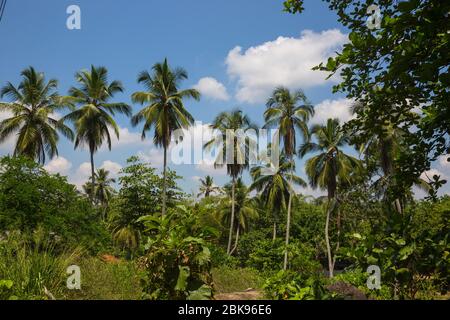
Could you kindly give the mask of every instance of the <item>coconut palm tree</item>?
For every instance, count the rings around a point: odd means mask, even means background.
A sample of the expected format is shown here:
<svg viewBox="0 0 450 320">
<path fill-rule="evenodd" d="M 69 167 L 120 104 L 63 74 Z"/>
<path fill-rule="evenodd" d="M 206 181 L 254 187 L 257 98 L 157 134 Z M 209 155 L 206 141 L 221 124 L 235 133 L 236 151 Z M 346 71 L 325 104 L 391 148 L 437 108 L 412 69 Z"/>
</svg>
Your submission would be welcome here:
<svg viewBox="0 0 450 320">
<path fill-rule="evenodd" d="M 197 196 L 198 197 L 203 196 L 206 198 L 208 198 L 212 193 L 217 192 L 221 189 L 220 188 L 214 185 L 214 182 L 212 177 L 208 175 L 204 178 L 206 179 L 200 179 L 201 187 L 200 185 L 199 191 L 200 191 Z"/>
<path fill-rule="evenodd" d="M 297 130 L 300 134 L 305 142 L 309 139 L 308 122 L 310 118 L 314 113 L 313 107 L 308 101 L 304 94 L 301 90 L 291 93 L 286 87 L 277 87 L 274 91 L 266 104 L 267 108 L 264 114 L 266 128 L 275 128 L 279 130 L 280 139 L 282 140 L 285 154 L 288 158 L 291 164 L 291 178 L 293 175 L 293 166 L 294 162 L 293 157 L 296 152 L 296 142 Z M 286 244 L 286 248 L 288 247 L 290 235 L 291 212 L 293 192 L 290 192 L 288 203 L 287 211 Z M 288 258 L 288 253 L 286 249 L 284 257 L 284 270 L 287 270 Z M 290 190 L 293 190 L 291 186 Z"/>
<path fill-rule="evenodd" d="M 173 132 L 178 129 L 187 128 L 193 124 L 194 120 L 192 116 L 187 110 L 184 104 L 184 99 L 191 98 L 198 100 L 200 99 L 200 93 L 194 89 L 179 90 L 181 81 L 188 78 L 188 74 L 184 69 L 180 68 L 171 69 L 166 58 L 163 63 L 156 63 L 152 69 L 153 73 L 151 74 L 147 71 L 141 72 L 138 77 L 138 82 L 144 86 L 146 91 L 133 93 L 132 98 L 133 103 L 138 103 L 146 106 L 132 117 L 132 125 L 136 127 L 139 123 L 144 122 L 144 126 L 142 132 L 142 139 L 146 138 L 146 132 L 150 130 L 154 127 L 154 136 L 153 140 L 155 145 L 164 147 L 164 160 L 163 175 L 164 179 L 163 188 L 163 196 L 162 215 L 165 215 L 166 210 L 167 168 L 167 150 L 170 144 Z"/>
<path fill-rule="evenodd" d="M 102 168 L 97 170 L 96 175 L 96 183 L 94 197 L 102 207 L 107 207 L 111 198 L 115 192 L 114 188 L 112 186 L 116 181 L 115 179 L 110 177 L 110 172 L 107 170 Z"/>
<path fill-rule="evenodd" d="M 0 91 L 0 97 L 7 97 L 12 101 L 8 103 L 0 102 L 0 110 L 5 111 L 12 116 L 0 122 L 0 143 L 15 135 L 17 139 L 14 150 L 14 156 L 25 156 L 44 164 L 46 160 L 46 154 L 51 158 L 58 154 L 57 146 L 60 134 L 73 141 L 73 133 L 71 129 L 56 119 L 57 112 L 71 106 L 69 102 L 66 98 L 59 96 L 56 91 L 57 87 L 57 81 L 52 79 L 47 82 L 45 80 L 44 74 L 36 72 L 32 66 L 22 71 L 22 80 L 17 88 L 12 84 L 8 82 Z"/>
<path fill-rule="evenodd" d="M 70 88 L 69 93 L 75 103 L 79 105 L 79 108 L 62 118 L 61 122 L 68 120 L 74 123 L 76 132 L 75 143 L 75 149 L 87 145 L 90 154 L 91 174 L 92 185 L 95 185 L 95 174 L 94 155 L 106 140 L 107 146 L 111 151 L 111 139 L 110 130 L 112 129 L 119 140 L 119 128 L 113 117 L 117 113 L 125 114 L 127 116 L 131 116 L 131 107 L 124 103 L 113 103 L 109 102 L 116 93 L 123 92 L 123 85 L 118 81 L 108 82 L 108 70 L 104 67 L 97 67 L 91 66 L 90 70 L 83 70 L 77 73 L 75 77 L 80 86 Z"/>
<path fill-rule="evenodd" d="M 243 171 L 249 167 L 251 137 L 244 138 L 240 137 L 239 132 L 244 132 L 250 129 L 256 129 L 256 127 L 250 120 L 241 110 L 234 110 L 230 112 L 222 112 L 216 117 L 210 127 L 213 131 L 219 133 L 204 145 L 206 150 L 216 149 L 218 151 L 214 166 L 216 168 L 220 168 L 226 166 L 228 175 L 232 178 L 231 196 L 232 200 L 230 226 L 228 243 L 227 248 L 227 253 L 230 254 L 232 241 L 235 215 L 235 186 L 237 178 L 241 175 Z"/>
<path fill-rule="evenodd" d="M 235 220 L 234 222 L 236 230 L 235 244 L 230 251 L 230 256 L 237 249 L 240 233 L 248 230 L 249 221 L 258 218 L 258 213 L 253 202 L 253 199 L 249 197 L 251 190 L 243 183 L 242 178 L 238 178 L 235 183 L 235 192 L 234 203 L 233 200 L 233 183 L 225 185 L 223 189 L 225 197 L 222 201 L 221 210 L 218 212 L 224 225 L 231 223 L 230 208 L 233 204 L 235 207 Z"/>
<path fill-rule="evenodd" d="M 352 181 L 352 175 L 356 173 L 360 168 L 360 161 L 357 159 L 343 152 L 341 149 L 349 143 L 349 137 L 341 130 L 338 119 L 328 119 L 326 126 L 317 125 L 310 130 L 317 142 L 308 142 L 301 145 L 299 149 L 299 156 L 304 157 L 307 153 L 318 152 L 319 154 L 311 158 L 307 161 L 305 170 L 312 188 L 315 189 L 319 188 L 323 190 L 327 190 L 327 196 L 328 200 L 325 233 L 330 277 L 333 277 L 334 262 L 331 253 L 331 249 L 329 237 L 329 227 L 331 212 L 334 210 L 338 210 L 336 198 L 337 188 L 338 184 L 350 184 Z"/>
<path fill-rule="evenodd" d="M 102 168 L 97 170 L 95 174 L 95 185 L 96 186 L 92 187 L 92 182 L 90 181 L 83 185 L 83 190 L 95 203 L 101 207 L 104 221 L 107 219 L 106 213 L 111 199 L 115 193 L 114 189 L 111 185 L 117 181 L 113 178 L 109 178 L 110 172 Z"/>
<path fill-rule="evenodd" d="M 279 165 L 276 171 L 271 175 L 266 175 L 262 174 L 263 169 L 271 165 L 270 164 L 257 166 L 251 169 L 251 175 L 253 179 L 253 182 L 249 189 L 260 192 L 267 208 L 274 215 L 273 238 L 275 241 L 276 237 L 276 216 L 287 208 L 288 202 L 291 193 L 295 192 L 290 190 L 293 185 L 306 187 L 307 185 L 303 179 L 292 173 L 295 172 L 295 162 L 293 166 L 284 153 L 280 157 Z"/>
</svg>

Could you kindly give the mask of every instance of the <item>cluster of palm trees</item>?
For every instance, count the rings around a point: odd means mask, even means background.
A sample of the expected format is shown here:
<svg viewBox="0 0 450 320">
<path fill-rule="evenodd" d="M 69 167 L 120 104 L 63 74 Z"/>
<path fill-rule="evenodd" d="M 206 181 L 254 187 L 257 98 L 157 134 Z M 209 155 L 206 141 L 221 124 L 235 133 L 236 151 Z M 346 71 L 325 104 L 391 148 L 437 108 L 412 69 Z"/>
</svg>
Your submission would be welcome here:
<svg viewBox="0 0 450 320">
<path fill-rule="evenodd" d="M 276 235 L 276 217 L 286 211 L 286 228 L 285 243 L 287 248 L 289 244 L 291 221 L 292 202 L 296 194 L 295 186 L 306 187 L 307 183 L 301 178 L 295 174 L 295 165 L 294 156 L 304 157 L 307 153 L 314 152 L 320 153 L 306 162 L 306 171 L 311 187 L 324 189 L 328 191 L 329 208 L 327 216 L 326 241 L 327 239 L 329 261 L 331 261 L 331 250 L 329 246 L 328 228 L 333 200 L 336 196 L 336 190 L 338 183 L 344 183 L 350 179 L 353 173 L 360 165 L 359 160 L 343 152 L 342 147 L 348 144 L 349 140 L 339 126 L 338 120 L 330 119 L 325 126 L 317 125 L 309 129 L 308 122 L 314 114 L 314 109 L 302 91 L 292 92 L 283 86 L 275 89 L 266 104 L 267 108 L 264 114 L 265 123 L 264 128 L 273 128 L 278 130 L 283 149 L 277 170 L 271 175 L 262 175 L 262 170 L 271 164 L 266 164 L 253 167 L 250 171 L 253 182 L 249 190 L 256 190 L 265 202 L 266 208 L 271 211 L 274 216 L 274 239 Z M 211 128 L 222 133 L 222 137 L 217 136 L 205 144 L 205 148 L 216 146 L 219 150 L 216 163 L 216 167 L 224 166 L 222 161 L 225 154 L 231 150 L 226 150 L 227 133 L 250 129 L 256 127 L 239 109 L 229 112 L 224 112 L 218 115 L 212 123 Z M 248 141 L 243 141 L 234 135 L 233 151 L 233 161 L 226 164 L 228 174 L 231 178 L 231 211 L 229 236 L 227 249 L 228 255 L 234 251 L 231 246 L 234 233 L 238 239 L 239 232 L 233 229 L 239 229 L 239 224 L 234 224 L 236 199 L 234 191 L 244 170 L 249 169 L 248 160 L 249 152 Z M 286 248 L 283 265 L 284 269 L 288 269 L 288 253 Z M 303 144 L 298 143 L 300 137 Z"/>
<path fill-rule="evenodd" d="M 104 143 L 111 149 L 113 133 L 119 140 L 119 127 L 113 117 L 118 113 L 130 117 L 133 127 L 143 122 L 142 139 L 146 138 L 146 132 L 154 128 L 154 144 L 164 147 L 164 181 L 166 181 L 167 151 L 174 130 L 188 127 L 193 124 L 194 119 L 186 110 L 183 100 L 187 98 L 199 99 L 200 95 L 195 89 L 179 90 L 180 82 L 188 77 L 187 72 L 180 68 L 171 69 L 166 58 L 163 63 L 157 63 L 152 67 L 152 72 L 144 71 L 138 76 L 138 81 L 146 90 L 132 94 L 132 102 L 144 105 L 143 109 L 133 116 L 131 106 L 122 102 L 112 102 L 114 95 L 125 90 L 119 81 L 109 81 L 107 68 L 91 66 L 90 70 L 84 70 L 75 74 L 77 86 L 71 87 L 67 96 L 62 96 L 57 93 L 58 82 L 52 78 L 47 83 L 43 74 L 30 67 L 21 72 L 22 80 L 18 86 L 8 83 L 0 90 L 0 97 L 9 98 L 10 102 L 0 102 L 0 110 L 8 113 L 10 117 L 0 122 L 0 143 L 15 135 L 16 141 L 14 156 L 24 156 L 42 163 L 46 162 L 46 155 L 51 158 L 58 155 L 59 134 L 74 142 L 75 149 L 87 146 L 90 155 L 91 173 L 91 183 L 85 187 L 91 196 L 103 194 L 98 199 L 104 199 L 105 189 L 96 182 L 96 178 L 100 180 L 105 171 L 95 172 L 94 155 Z M 162 214 L 166 212 L 166 188 L 164 182 Z M 68 109 L 69 113 L 59 118 L 59 112 Z M 74 131 L 66 124 L 68 121 L 73 125 Z"/>
<path fill-rule="evenodd" d="M 131 97 L 132 102 L 142 105 L 142 109 L 133 115 L 131 106 L 125 103 L 112 101 L 115 95 L 125 90 L 119 81 L 108 81 L 108 70 L 103 67 L 96 67 L 78 72 L 75 77 L 77 85 L 71 88 L 67 97 L 57 94 L 57 81 L 53 79 L 46 82 L 44 75 L 37 72 L 31 67 L 22 72 L 23 79 L 17 87 L 8 82 L 0 91 L 0 97 L 7 97 L 11 102 L 0 102 L 0 110 L 8 112 L 9 117 L 0 122 L 0 143 L 15 135 L 16 139 L 14 155 L 28 157 L 42 163 L 58 154 L 59 134 L 73 141 L 75 149 L 87 146 L 90 155 L 91 179 L 85 186 L 85 191 L 95 203 L 104 208 L 105 215 L 108 201 L 114 191 L 110 186 L 114 181 L 109 178 L 106 170 L 95 170 L 94 156 L 104 143 L 111 149 L 113 133 L 119 139 L 119 128 L 114 118 L 117 113 L 130 117 L 133 127 L 143 123 L 142 139 L 146 139 L 147 131 L 153 131 L 153 142 L 164 149 L 162 215 L 166 214 L 166 184 L 167 152 L 174 130 L 189 128 L 195 121 L 184 105 L 186 99 L 198 100 L 201 94 L 195 89 L 179 90 L 181 82 L 188 78 L 187 72 L 180 68 L 171 68 L 166 58 L 162 63 L 156 63 L 150 71 L 140 72 L 137 82 L 144 87 L 144 91 L 134 92 Z M 333 275 L 334 264 L 329 235 L 331 214 L 340 215 L 339 207 L 338 186 L 351 184 L 353 178 L 362 167 L 361 161 L 347 154 L 343 150 L 351 141 L 336 119 L 329 119 L 325 125 L 308 126 L 315 110 L 302 91 L 293 92 L 286 88 L 280 87 L 275 89 L 267 102 L 264 114 L 264 128 L 278 129 L 282 152 L 277 170 L 271 175 L 261 174 L 270 163 L 249 168 L 251 138 L 241 139 L 236 133 L 257 127 L 240 109 L 220 113 L 211 124 L 211 129 L 222 134 L 205 143 L 204 149 L 218 149 L 215 167 L 225 167 L 232 181 L 224 189 L 230 200 L 224 207 L 231 214 L 223 216 L 229 226 L 227 253 L 231 255 L 236 249 L 240 232 L 248 226 L 247 218 L 255 215 L 248 200 L 248 194 L 253 191 L 258 192 L 266 207 L 274 216 L 274 239 L 276 236 L 278 218 L 286 212 L 285 254 L 283 263 L 284 269 L 288 269 L 288 253 L 293 199 L 296 195 L 295 187 L 306 187 L 307 183 L 296 174 L 294 157 L 304 158 L 308 153 L 315 153 L 306 163 L 305 171 L 311 187 L 327 190 L 327 201 L 325 234 L 330 275 Z M 400 133 L 392 128 L 389 135 L 382 135 L 365 142 L 365 150 L 378 148 L 380 165 L 386 177 L 392 175 L 396 140 Z M 210 176 L 201 181 L 200 192 L 207 197 L 218 190 Z M 253 181 L 249 189 L 243 185 L 241 177 L 245 170 L 249 170 Z M 401 212 L 402 205 L 400 199 L 396 203 L 397 211 Z M 65 110 L 70 111 L 65 115 L 58 114 Z M 355 112 L 363 106 L 355 105 Z M 231 150 L 227 150 L 227 144 L 233 146 Z"/>
</svg>

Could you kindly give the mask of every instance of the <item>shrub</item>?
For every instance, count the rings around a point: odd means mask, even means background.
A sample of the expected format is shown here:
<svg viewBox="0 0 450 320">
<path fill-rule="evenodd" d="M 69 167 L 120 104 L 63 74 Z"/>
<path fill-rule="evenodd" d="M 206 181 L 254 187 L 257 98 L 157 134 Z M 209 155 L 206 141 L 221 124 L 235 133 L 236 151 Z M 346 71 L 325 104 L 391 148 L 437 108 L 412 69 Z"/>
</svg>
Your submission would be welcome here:
<svg viewBox="0 0 450 320">
<path fill-rule="evenodd" d="M 96 257 L 83 256 L 77 263 L 81 271 L 81 290 L 66 290 L 67 299 L 100 300 L 137 300 L 142 298 L 142 290 L 140 283 L 143 274 L 138 268 L 135 262 L 122 260 L 115 263 L 108 263 L 103 261 Z"/>
<path fill-rule="evenodd" d="M 208 244 L 211 254 L 211 261 L 213 266 L 218 266 L 235 267 L 239 266 L 239 260 L 235 257 L 227 254 L 225 249 L 216 245 L 212 244 Z"/>
<path fill-rule="evenodd" d="M 179 206 L 163 217 L 146 216 L 139 220 L 144 223 L 150 236 L 145 247 L 147 253 L 141 260 L 141 265 L 145 268 L 146 276 L 143 281 L 144 290 L 148 299 L 172 299 L 176 300 L 191 299 L 212 299 L 211 254 L 205 239 L 211 235 L 209 230 L 198 229 L 198 217 L 190 210 L 184 206 Z"/>
<path fill-rule="evenodd" d="M 0 231 L 17 230 L 30 234 L 39 228 L 43 228 L 47 233 L 53 234 L 55 238 L 61 240 L 57 243 L 62 246 L 71 245 L 76 246 L 81 245 L 94 252 L 104 248 L 110 243 L 110 237 L 104 225 L 100 223 L 99 216 L 89 201 L 78 193 L 75 187 L 67 182 L 66 178 L 59 175 L 52 175 L 47 172 L 39 165 L 28 159 L 4 157 L 0 161 Z"/>
<path fill-rule="evenodd" d="M 10 290 L 9 295 L 13 295 L 21 299 L 49 299 L 48 292 L 58 299 L 64 297 L 64 289 L 67 276 L 66 271 L 67 267 L 73 263 L 81 253 L 81 250 L 69 251 L 63 251 L 56 255 L 54 249 L 52 242 L 45 238 L 44 230 L 40 229 L 33 233 L 32 239 L 27 237 L 18 232 L 12 232 L 4 239 L 0 243 L 0 279 L 8 279 L 12 281 L 7 283 Z"/>
<path fill-rule="evenodd" d="M 216 289 L 218 293 L 229 293 L 247 290 L 248 289 L 258 289 L 262 287 L 263 282 L 261 277 L 256 270 L 248 268 L 235 268 L 227 266 L 220 266 L 212 270 L 215 291 Z"/>
<path fill-rule="evenodd" d="M 333 295 L 328 292 L 325 287 L 326 280 L 320 275 L 301 275 L 295 272 L 287 270 L 289 271 L 280 271 L 271 277 L 267 279 L 264 285 L 264 289 L 267 297 L 271 299 L 280 300 L 319 300 L 332 299 Z"/>
</svg>

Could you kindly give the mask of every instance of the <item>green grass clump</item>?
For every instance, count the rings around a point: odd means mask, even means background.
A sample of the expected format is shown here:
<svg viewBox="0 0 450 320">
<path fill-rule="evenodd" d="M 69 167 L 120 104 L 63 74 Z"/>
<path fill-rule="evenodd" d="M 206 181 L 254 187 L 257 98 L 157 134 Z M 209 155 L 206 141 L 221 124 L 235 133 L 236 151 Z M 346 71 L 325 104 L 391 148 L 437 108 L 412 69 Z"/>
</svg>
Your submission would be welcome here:
<svg viewBox="0 0 450 320">
<path fill-rule="evenodd" d="M 79 263 L 81 274 L 81 290 L 67 290 L 67 299 L 84 300 L 137 300 L 142 298 L 142 289 L 140 285 L 140 280 L 141 276 L 137 267 L 133 261 L 121 261 L 117 263 L 107 263 L 96 257 L 84 257 Z"/>
<path fill-rule="evenodd" d="M 216 294 L 223 293 L 227 293 L 243 291 L 250 288 L 258 290 L 261 289 L 263 282 L 257 271 L 247 268 L 234 268 L 226 266 L 222 266 L 213 269 L 212 272 L 215 290 L 216 290 Z"/>
</svg>

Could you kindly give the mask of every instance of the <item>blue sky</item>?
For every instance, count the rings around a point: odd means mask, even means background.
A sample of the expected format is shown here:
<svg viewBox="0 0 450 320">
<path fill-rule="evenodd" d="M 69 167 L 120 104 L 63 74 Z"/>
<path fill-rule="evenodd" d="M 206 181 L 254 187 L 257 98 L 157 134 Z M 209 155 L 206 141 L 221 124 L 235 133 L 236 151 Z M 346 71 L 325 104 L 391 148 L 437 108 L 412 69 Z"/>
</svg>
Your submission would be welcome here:
<svg viewBox="0 0 450 320">
<path fill-rule="evenodd" d="M 21 70 L 31 65 L 45 73 L 47 79 L 56 78 L 59 82 L 59 93 L 64 95 L 73 84 L 75 72 L 92 64 L 108 67 L 110 78 L 122 81 L 126 91 L 116 96 L 115 101 L 130 103 L 130 94 L 143 88 L 136 82 L 137 74 L 167 57 L 171 66 L 181 66 L 189 72 L 189 78 L 183 86 L 198 88 L 204 95 L 200 102 L 187 101 L 186 105 L 196 120 L 208 124 L 219 112 L 239 107 L 261 126 L 264 103 L 271 89 L 278 85 L 285 85 L 292 89 L 302 88 L 317 110 L 316 122 L 320 122 L 332 115 L 346 121 L 349 117 L 347 107 L 349 103 L 343 96 L 331 94 L 331 87 L 338 79 L 323 80 L 326 76 L 310 71 L 310 67 L 337 51 L 346 40 L 346 31 L 339 24 L 334 13 L 329 10 L 323 1 L 307 0 L 305 13 L 295 16 L 282 12 L 282 0 L 176 0 L 172 1 L 154 0 L 113 1 L 107 0 L 12 0 L 7 3 L 4 17 L 0 24 L 0 86 L 8 81 L 18 85 Z M 116 172 L 129 156 L 139 153 L 159 168 L 163 151 L 153 147 L 150 141 L 140 142 L 140 127 L 132 128 L 127 118 L 117 117 L 121 130 L 121 141 L 114 144 L 112 151 L 102 150 L 95 157 L 97 166 L 103 166 Z M 47 164 L 49 169 L 69 176 L 70 181 L 79 184 L 86 180 L 88 155 L 86 151 L 74 150 L 72 142 L 62 139 L 59 146 L 60 158 Z M 185 178 L 181 184 L 186 192 L 196 192 L 198 185 L 197 178 L 214 173 L 217 185 L 229 181 L 223 172 L 215 172 L 209 168 L 193 165 L 170 166 Z M 81 30 L 68 30 L 66 8 L 71 5 L 78 5 L 81 10 Z M 0 145 L 0 154 L 10 153 L 12 141 Z M 444 162 L 435 170 L 450 171 Z M 301 168 L 303 162 L 299 161 L 298 174 L 303 175 Z M 141 107 L 134 105 L 134 112 Z"/>
</svg>

